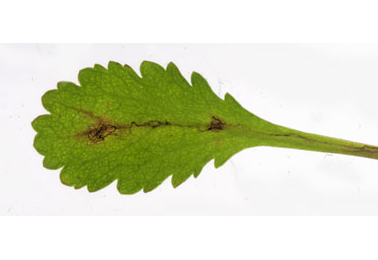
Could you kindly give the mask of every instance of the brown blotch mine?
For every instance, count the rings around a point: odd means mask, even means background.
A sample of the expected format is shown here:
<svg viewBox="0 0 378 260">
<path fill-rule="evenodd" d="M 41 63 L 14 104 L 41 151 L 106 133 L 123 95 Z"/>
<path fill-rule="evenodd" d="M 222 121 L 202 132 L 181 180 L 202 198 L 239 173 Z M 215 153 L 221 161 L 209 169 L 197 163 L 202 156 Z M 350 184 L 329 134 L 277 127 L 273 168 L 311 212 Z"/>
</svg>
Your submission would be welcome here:
<svg viewBox="0 0 378 260">
<path fill-rule="evenodd" d="M 219 132 L 219 131 L 223 130 L 226 124 L 221 120 L 218 118 L 214 116 L 212 116 L 211 122 L 209 126 L 208 125 L 208 130 L 215 132 Z"/>
<path fill-rule="evenodd" d="M 114 133 L 117 128 L 115 126 L 108 124 L 107 124 L 100 122 L 88 132 L 88 138 L 90 143 L 97 143 L 105 140 L 106 137 Z"/>
</svg>

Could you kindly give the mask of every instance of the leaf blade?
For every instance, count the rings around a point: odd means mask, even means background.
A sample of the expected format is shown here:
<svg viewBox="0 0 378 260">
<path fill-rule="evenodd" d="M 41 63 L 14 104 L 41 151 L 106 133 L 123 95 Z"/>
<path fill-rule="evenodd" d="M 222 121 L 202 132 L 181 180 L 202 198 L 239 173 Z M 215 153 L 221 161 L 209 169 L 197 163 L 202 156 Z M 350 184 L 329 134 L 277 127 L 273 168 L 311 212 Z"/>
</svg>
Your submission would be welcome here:
<svg viewBox="0 0 378 260">
<path fill-rule="evenodd" d="M 170 62 L 166 69 L 155 63 L 144 61 L 140 66 L 141 78 L 129 67 L 110 61 L 107 69 L 99 65 L 81 70 L 78 77 L 80 85 L 68 82 L 60 82 L 56 90 L 48 91 L 42 98 L 44 107 L 52 114 L 36 119 L 32 125 L 37 132 L 34 144 L 38 152 L 45 156 L 44 163 L 45 168 L 56 169 L 62 167 L 61 176 L 62 183 L 77 188 L 87 186 L 89 191 L 96 191 L 105 187 L 114 181 L 118 180 L 117 188 L 121 194 L 130 194 L 143 190 L 147 192 L 153 190 L 172 174 L 172 187 L 176 187 L 193 175 L 197 177 L 206 163 L 215 158 L 215 166 L 220 166 L 219 162 L 224 163 L 232 155 L 223 156 L 222 145 L 232 134 L 211 128 L 216 114 L 230 114 L 228 109 L 241 109 L 233 104 L 229 106 L 213 92 L 205 79 L 198 72 L 191 75 L 192 86 L 188 83 L 174 64 Z"/>
</svg>

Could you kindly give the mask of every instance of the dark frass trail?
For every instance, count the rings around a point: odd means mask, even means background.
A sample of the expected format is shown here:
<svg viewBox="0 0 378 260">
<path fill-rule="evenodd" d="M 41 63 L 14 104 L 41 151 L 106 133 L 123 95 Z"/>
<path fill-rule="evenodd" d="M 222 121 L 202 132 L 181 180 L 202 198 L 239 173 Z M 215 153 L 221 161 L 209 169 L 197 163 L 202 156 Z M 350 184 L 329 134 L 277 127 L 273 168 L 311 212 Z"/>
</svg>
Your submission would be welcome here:
<svg viewBox="0 0 378 260">
<path fill-rule="evenodd" d="M 378 159 L 378 147 L 302 132 L 276 125 L 258 117 L 241 107 L 228 92 L 223 99 L 214 94 L 207 82 L 201 75 L 195 72 L 191 76 L 191 85 L 187 82 L 173 63 L 169 63 L 166 69 L 152 62 L 143 62 L 140 67 L 141 77 L 131 68 L 111 61 L 106 69 L 99 65 L 81 70 L 79 74 L 79 85 L 69 82 L 59 82 L 56 90 L 47 91 L 42 98 L 43 105 L 50 114 L 40 116 L 33 121 L 32 125 L 37 133 L 34 142 L 34 146 L 38 152 L 44 156 L 43 165 L 49 169 L 62 169 L 60 175 L 61 180 L 64 184 L 78 188 L 86 187 L 91 192 L 99 190 L 116 181 L 119 192 L 123 194 L 133 194 L 143 189 L 146 192 L 153 190 L 172 174 L 172 183 L 175 188 L 192 175 L 197 177 L 206 163 L 213 159 L 215 167 L 221 166 L 233 155 L 246 148 L 258 146 L 270 146 L 349 155 Z"/>
</svg>

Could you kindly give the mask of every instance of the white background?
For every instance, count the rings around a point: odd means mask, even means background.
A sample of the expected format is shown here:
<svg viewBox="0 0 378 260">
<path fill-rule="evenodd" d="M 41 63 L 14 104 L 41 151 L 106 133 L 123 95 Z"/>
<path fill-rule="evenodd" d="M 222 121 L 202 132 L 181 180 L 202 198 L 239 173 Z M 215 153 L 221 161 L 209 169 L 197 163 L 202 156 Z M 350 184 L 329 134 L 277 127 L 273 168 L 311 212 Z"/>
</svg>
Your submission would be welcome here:
<svg viewBox="0 0 378 260">
<path fill-rule="evenodd" d="M 378 44 L 1 44 L 0 49 L 0 130 L 0 215 L 378 215 L 378 162 L 370 159 L 295 150 L 261 147 L 244 150 L 229 160 L 224 166 L 215 171 L 211 160 L 196 180 L 192 177 L 176 189 L 171 188 L 170 178 L 155 190 L 146 194 L 142 192 L 134 195 L 119 195 L 115 183 L 95 193 L 88 193 L 86 189 L 75 190 L 60 183 L 59 170 L 51 171 L 42 167 L 42 157 L 33 148 L 34 132 L 30 124 L 36 116 L 46 113 L 41 104 L 41 96 L 48 90 L 56 88 L 56 83 L 63 80 L 77 82 L 77 74 L 80 69 L 99 63 L 105 66 L 109 60 L 128 64 L 138 71 L 141 61 L 146 60 L 157 62 L 164 66 L 170 61 L 174 62 L 188 80 L 192 71 L 200 72 L 208 81 L 215 92 L 222 97 L 228 91 L 248 110 L 269 121 L 296 129 L 365 143 L 378 145 L 378 104 L 376 100 L 378 92 Z"/>
</svg>

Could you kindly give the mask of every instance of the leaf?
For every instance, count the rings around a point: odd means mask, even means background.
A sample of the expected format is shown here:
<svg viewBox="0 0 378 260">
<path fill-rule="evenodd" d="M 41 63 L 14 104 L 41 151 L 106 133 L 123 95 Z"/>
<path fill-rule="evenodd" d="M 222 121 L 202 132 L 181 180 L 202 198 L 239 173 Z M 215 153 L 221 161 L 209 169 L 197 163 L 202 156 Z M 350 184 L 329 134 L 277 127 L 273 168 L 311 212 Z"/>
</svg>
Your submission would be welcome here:
<svg viewBox="0 0 378 260">
<path fill-rule="evenodd" d="M 206 163 L 213 159 L 215 167 L 220 167 L 232 156 L 245 148 L 257 146 L 272 146 L 355 155 L 378 159 L 378 151 L 377 147 L 301 132 L 270 123 L 252 114 L 239 105 L 231 95 L 226 94 L 224 99 L 219 98 L 200 74 L 193 72 L 190 85 L 172 62 L 165 69 L 157 64 L 145 61 L 140 66 L 141 77 L 136 74 L 132 68 L 110 61 L 107 69 L 99 65 L 81 70 L 79 74 L 79 86 L 69 82 L 59 82 L 57 90 L 48 91 L 42 98 L 43 105 L 50 114 L 40 116 L 33 121 L 32 126 L 37 132 L 34 142 L 35 149 L 44 156 L 43 165 L 49 169 L 58 169 L 63 167 L 60 176 L 62 183 L 77 188 L 87 187 L 90 192 L 96 191 L 105 187 L 116 180 L 119 192 L 123 194 L 134 194 L 142 189 L 146 192 L 153 190 L 172 174 L 172 186 L 177 187 L 192 175 L 197 177 Z"/>
</svg>

